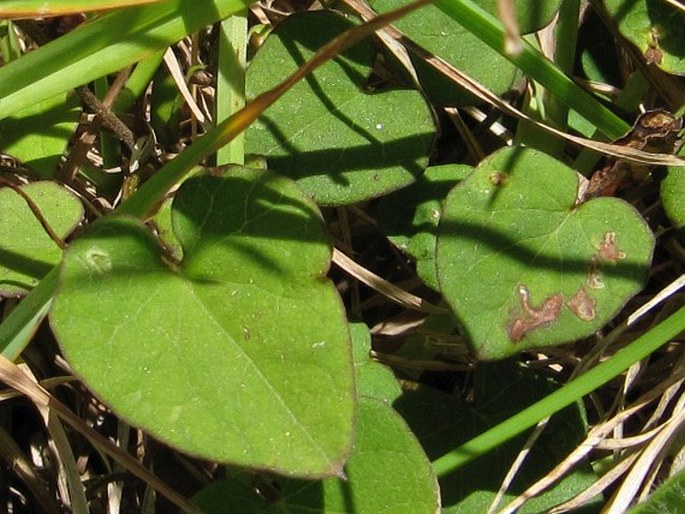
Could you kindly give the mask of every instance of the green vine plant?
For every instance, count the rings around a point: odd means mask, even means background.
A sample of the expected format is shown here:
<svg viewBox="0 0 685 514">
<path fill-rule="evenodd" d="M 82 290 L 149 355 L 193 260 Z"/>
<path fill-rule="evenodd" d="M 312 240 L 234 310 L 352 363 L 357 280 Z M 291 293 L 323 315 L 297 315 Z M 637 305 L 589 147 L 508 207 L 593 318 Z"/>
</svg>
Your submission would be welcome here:
<svg viewBox="0 0 685 514">
<path fill-rule="evenodd" d="M 450 0 L 348 0 L 322 5 L 213 0 L 199 3 L 123 0 L 48 2 L 13 0 L 0 5 L 0 291 L 5 307 L 0 329 L 0 379 L 11 388 L 2 393 L 3 508 L 33 505 L 36 511 L 168 511 L 170 502 L 183 512 L 558 512 L 571 510 L 624 512 L 664 485 L 641 509 L 677 507 L 681 480 L 684 359 L 681 337 L 685 327 L 682 228 L 685 224 L 685 178 L 681 149 L 685 10 L 674 2 Z M 28 411 L 32 444 L 17 435 Z M 52 481 L 47 495 L 39 475 Z M 44 462 L 30 456 L 51 452 Z"/>
</svg>

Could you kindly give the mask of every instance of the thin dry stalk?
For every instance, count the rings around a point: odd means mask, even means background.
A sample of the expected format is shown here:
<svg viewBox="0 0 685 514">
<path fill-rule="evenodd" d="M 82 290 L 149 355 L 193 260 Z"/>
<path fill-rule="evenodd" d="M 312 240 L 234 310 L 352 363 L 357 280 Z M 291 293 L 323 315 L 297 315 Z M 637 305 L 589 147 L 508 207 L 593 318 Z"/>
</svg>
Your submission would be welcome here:
<svg viewBox="0 0 685 514">
<path fill-rule="evenodd" d="M 174 491 L 161 481 L 124 450 L 112 444 L 112 442 L 89 426 L 50 393 L 35 382 L 17 367 L 18 366 L 0 354 L 0 379 L 10 386 L 23 393 L 38 406 L 47 407 L 73 429 L 84 436 L 94 445 L 102 449 L 114 460 L 119 463 L 131 473 L 150 485 L 180 508 L 189 513 L 200 514 L 199 510 L 185 498 Z"/>
<path fill-rule="evenodd" d="M 606 514 L 620 514 L 627 511 L 630 505 L 636 502 L 642 484 L 649 488 L 651 484 L 645 484 L 645 480 L 650 473 L 657 471 L 668 451 L 671 444 L 685 425 L 685 397 L 681 397 L 674 410 L 672 417 L 661 426 L 657 434 L 641 452 L 638 459 L 632 467 L 630 472 L 610 501 L 606 510 Z"/>
<path fill-rule="evenodd" d="M 496 495 L 488 510 L 488 514 L 494 514 L 511 484 L 522 467 L 526 458 L 529 454 L 534 445 L 546 428 L 550 418 L 549 417 L 539 421 L 532 433 L 528 437 L 524 446 L 521 450 L 504 478 Z"/>
<path fill-rule="evenodd" d="M 685 377 L 685 362 L 681 362 L 679 366 L 668 380 L 658 384 L 655 388 L 646 393 L 630 406 L 603 423 L 592 428 L 583 442 L 567 457 L 544 477 L 530 487 L 499 512 L 501 514 L 512 514 L 527 500 L 540 494 L 559 480 L 592 451 L 598 447 L 614 429 L 618 425 L 653 402 L 671 388 L 680 388 Z"/>
<path fill-rule="evenodd" d="M 175 56 L 173 51 L 170 47 L 164 54 L 164 62 L 172 77 L 177 88 L 184 99 L 190 110 L 193 115 L 206 131 L 207 127 L 206 124 L 207 120 L 204 114 L 196 102 L 193 95 L 186 84 L 182 68 Z"/>
<path fill-rule="evenodd" d="M 333 254 L 333 262 L 349 274 L 360 281 L 394 302 L 408 309 L 431 313 L 442 313 L 446 310 L 432 304 L 426 300 L 410 293 L 385 280 L 357 263 L 350 258 L 338 249 L 334 249 Z"/>
</svg>

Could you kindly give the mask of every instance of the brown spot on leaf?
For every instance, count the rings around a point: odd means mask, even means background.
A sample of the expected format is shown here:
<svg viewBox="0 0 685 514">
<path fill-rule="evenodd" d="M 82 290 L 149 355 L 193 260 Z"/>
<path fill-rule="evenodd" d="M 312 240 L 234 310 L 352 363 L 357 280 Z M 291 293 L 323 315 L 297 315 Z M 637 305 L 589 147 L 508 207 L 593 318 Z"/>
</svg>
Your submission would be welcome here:
<svg viewBox="0 0 685 514">
<path fill-rule="evenodd" d="M 603 281 L 603 275 L 598 268 L 598 258 L 596 255 L 592 257 L 588 273 L 587 285 L 593 289 L 602 289 L 606 286 Z"/>
<path fill-rule="evenodd" d="M 594 299 L 591 298 L 584 286 L 582 286 L 571 299 L 566 302 L 566 306 L 582 321 L 592 321 L 595 317 L 595 307 L 596 303 Z"/>
<path fill-rule="evenodd" d="M 661 34 L 662 30 L 657 26 L 653 26 L 650 30 L 648 37 L 649 38 L 648 47 L 644 52 L 644 56 L 647 64 L 662 64 L 663 60 L 663 53 L 660 47 L 660 39 L 662 38 Z"/>
<path fill-rule="evenodd" d="M 644 54 L 645 59 L 647 64 L 662 64 L 663 60 L 663 53 L 661 49 L 657 47 L 653 47 L 649 46 Z"/>
<path fill-rule="evenodd" d="M 530 296 L 527 287 L 523 285 L 519 285 L 517 289 L 520 303 L 520 309 L 512 314 L 506 325 L 507 334 L 510 340 L 515 343 L 519 341 L 526 335 L 534 330 L 547 326 L 555 321 L 558 317 L 564 303 L 562 295 L 558 293 L 545 298 L 538 308 L 530 305 Z"/>
<path fill-rule="evenodd" d="M 491 173 L 488 177 L 489 182 L 494 186 L 498 187 L 506 185 L 510 176 L 506 173 L 498 171 Z"/>
<path fill-rule="evenodd" d="M 616 234 L 613 232 L 608 232 L 604 234 L 604 239 L 598 249 L 598 255 L 601 260 L 614 263 L 625 258 L 626 254 L 619 249 L 616 242 Z"/>
</svg>

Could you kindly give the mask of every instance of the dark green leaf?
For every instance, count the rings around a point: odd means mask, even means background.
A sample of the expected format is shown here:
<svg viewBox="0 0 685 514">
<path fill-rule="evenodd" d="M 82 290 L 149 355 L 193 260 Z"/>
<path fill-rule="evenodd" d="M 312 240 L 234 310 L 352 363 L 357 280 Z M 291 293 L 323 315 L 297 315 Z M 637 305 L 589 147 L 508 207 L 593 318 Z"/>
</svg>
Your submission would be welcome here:
<svg viewBox="0 0 685 514">
<path fill-rule="evenodd" d="M 442 292 L 459 319 L 465 335 L 481 359 L 503 358 L 527 348 L 548 346 L 587 337 L 609 322 L 629 298 L 641 289 L 648 271 L 654 245 L 653 235 L 644 221 L 630 205 L 616 198 L 599 198 L 576 206 L 578 179 L 574 171 L 543 153 L 522 148 L 507 148 L 489 156 L 448 195 L 441 220 L 437 251 L 437 269 Z"/>
<path fill-rule="evenodd" d="M 415 91 L 395 90 L 372 93 L 364 90 L 367 77 L 371 71 L 374 54 L 370 39 L 365 41 L 327 63 L 293 88 L 250 127 L 246 134 L 246 152 L 265 155 L 270 169 L 289 176 L 319 204 L 351 203 L 375 197 L 409 184 L 424 171 L 435 130 L 430 110 L 421 95 Z M 323 12 L 312 12 L 288 17 L 271 35 L 253 60 L 247 75 L 248 96 L 253 96 L 276 85 L 282 78 L 293 72 L 326 42 L 353 26 L 351 22 L 335 14 Z"/>
</svg>

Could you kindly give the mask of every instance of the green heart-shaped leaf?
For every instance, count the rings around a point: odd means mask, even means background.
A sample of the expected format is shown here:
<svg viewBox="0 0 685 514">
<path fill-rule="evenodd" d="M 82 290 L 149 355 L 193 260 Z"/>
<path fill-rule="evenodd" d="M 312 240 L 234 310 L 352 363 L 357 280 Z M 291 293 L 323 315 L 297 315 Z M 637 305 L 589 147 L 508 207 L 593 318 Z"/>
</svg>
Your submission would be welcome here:
<svg viewBox="0 0 685 514">
<path fill-rule="evenodd" d="M 368 39 L 341 55 L 326 63 L 290 90 L 251 126 L 246 134 L 245 145 L 248 152 L 266 156 L 270 169 L 291 177 L 320 204 L 349 203 L 375 197 L 409 184 L 424 171 L 435 132 L 431 112 L 422 96 L 416 91 L 393 90 L 376 93 L 365 92 L 365 83 L 373 64 L 375 50 Z M 284 77 L 292 73 L 317 50 L 331 39 L 354 26 L 352 22 L 330 12 L 309 12 L 291 16 L 281 23 L 260 49 L 250 66 L 247 75 L 248 96 L 253 96 L 276 85 Z"/>
<path fill-rule="evenodd" d="M 62 249 L 50 237 L 35 214 L 20 194 L 8 187 L 0 189 L 0 296 L 22 296 L 30 290 L 62 259 Z M 81 222 L 83 215 L 83 206 L 76 196 L 65 188 L 51 181 L 38 181 L 20 187 L 39 209 L 44 220 L 58 237 L 65 238 Z"/>
<path fill-rule="evenodd" d="M 520 148 L 510 148 L 495 153 L 481 163 L 472 174 L 454 188 L 447 198 L 440 224 L 436 258 L 439 282 L 444 296 L 455 312 L 474 350 L 483 359 L 503 358 L 526 348 L 547 346 L 586 337 L 605 325 L 642 285 L 648 270 L 654 245 L 653 236 L 648 226 L 630 205 L 616 198 L 599 198 L 575 207 L 578 181 L 574 171 L 543 153 Z"/>
<path fill-rule="evenodd" d="M 292 475 L 318 477 L 340 473 L 350 446 L 354 405 L 353 371 L 348 328 L 343 307 L 333 285 L 323 277 L 332 256 L 318 211 L 292 182 L 269 173 L 235 167 L 226 177 L 201 176 L 185 182 L 174 201 L 174 229 L 183 247 L 183 261 L 174 263 L 160 254 L 159 245 L 144 225 L 131 218 L 122 217 L 97 221 L 84 236 L 73 242 L 65 254 L 60 287 L 51 312 L 51 324 L 71 365 L 93 391 L 125 419 L 182 450 L 209 459 L 274 470 Z"/>
</svg>

